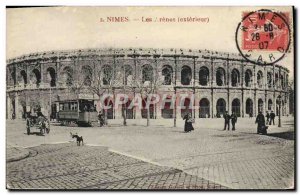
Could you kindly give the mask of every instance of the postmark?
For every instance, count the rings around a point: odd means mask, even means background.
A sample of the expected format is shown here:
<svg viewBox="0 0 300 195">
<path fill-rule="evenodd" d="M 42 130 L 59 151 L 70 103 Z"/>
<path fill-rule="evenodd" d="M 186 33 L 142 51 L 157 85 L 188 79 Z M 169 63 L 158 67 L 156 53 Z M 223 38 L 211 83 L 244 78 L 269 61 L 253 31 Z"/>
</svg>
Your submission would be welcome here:
<svg viewBox="0 0 300 195">
<path fill-rule="evenodd" d="M 291 39 L 291 33 L 289 25 L 289 15 L 286 13 L 275 12 L 267 9 L 264 9 L 253 12 L 244 12 L 242 21 L 238 25 L 236 31 L 235 38 L 237 47 L 240 53 L 246 60 L 255 64 L 264 65 L 270 65 L 278 62 L 283 59 L 289 50 Z"/>
</svg>

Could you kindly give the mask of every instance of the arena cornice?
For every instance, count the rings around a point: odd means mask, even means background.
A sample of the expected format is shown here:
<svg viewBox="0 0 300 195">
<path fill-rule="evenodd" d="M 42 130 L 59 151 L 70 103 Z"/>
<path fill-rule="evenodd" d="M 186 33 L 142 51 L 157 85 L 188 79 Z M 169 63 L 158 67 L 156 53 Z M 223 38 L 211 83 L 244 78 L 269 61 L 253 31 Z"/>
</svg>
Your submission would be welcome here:
<svg viewBox="0 0 300 195">
<path fill-rule="evenodd" d="M 46 51 L 41 52 L 31 53 L 8 59 L 6 62 L 7 66 L 20 63 L 31 63 L 37 61 L 49 61 L 47 60 L 56 61 L 63 60 L 67 58 L 74 59 L 81 57 L 93 57 L 97 58 L 106 57 L 121 57 L 121 58 L 126 56 L 131 57 L 151 57 L 158 58 L 162 57 L 166 58 L 170 57 L 187 58 L 193 58 L 197 59 L 202 58 L 204 59 L 221 60 L 238 61 L 245 64 L 249 63 L 241 55 L 237 53 L 221 52 L 209 50 L 202 50 L 175 48 L 164 48 L 160 49 L 156 48 L 88 48 L 86 49 L 60 50 Z M 288 72 L 288 69 L 276 63 L 275 67 L 281 68 Z M 262 64 L 257 66 L 263 66 Z"/>
</svg>

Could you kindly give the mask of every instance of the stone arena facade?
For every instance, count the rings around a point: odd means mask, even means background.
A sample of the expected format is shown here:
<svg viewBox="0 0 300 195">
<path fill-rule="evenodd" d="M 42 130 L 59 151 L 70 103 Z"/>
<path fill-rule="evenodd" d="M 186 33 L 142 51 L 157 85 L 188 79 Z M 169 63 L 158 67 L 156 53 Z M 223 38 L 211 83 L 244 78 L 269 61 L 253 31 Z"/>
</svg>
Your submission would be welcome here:
<svg viewBox="0 0 300 195">
<path fill-rule="evenodd" d="M 6 108 L 6 118 L 14 116 L 19 119 L 24 118 L 25 113 L 39 107 L 44 114 L 55 118 L 55 113 L 60 109 L 56 101 L 76 97 L 70 94 L 70 86 L 79 84 L 77 76 L 89 79 L 89 83 L 83 85 L 89 85 L 94 82 L 97 77 L 96 73 L 104 69 L 113 72 L 120 72 L 124 77 L 122 85 L 112 87 L 112 93 L 117 94 L 128 84 L 127 77 L 140 74 L 141 82 L 148 81 L 144 73 L 145 69 L 156 72 L 163 77 L 163 83 L 159 87 L 158 93 L 170 95 L 186 93 L 194 95 L 194 99 L 185 99 L 183 104 L 192 104 L 199 107 L 191 111 L 195 118 L 208 118 L 219 117 L 226 110 L 230 113 L 235 112 L 240 117 L 256 116 L 258 112 L 274 111 L 278 116 L 280 108 L 280 115 L 288 115 L 289 111 L 288 77 L 289 71 L 284 67 L 277 64 L 264 66 L 253 64 L 248 62 L 238 54 L 226 53 L 204 50 L 162 49 L 144 49 L 136 48 L 114 49 L 92 49 L 65 51 L 53 51 L 30 54 L 7 60 L 6 73 L 7 77 Z M 155 119 L 162 118 L 180 118 L 186 110 L 165 108 L 158 108 L 154 105 L 150 110 L 150 116 Z M 136 119 L 146 117 L 143 109 L 134 108 L 126 114 L 128 118 Z M 122 118 L 121 110 L 113 108 L 109 113 L 109 118 L 116 119 Z M 94 94 L 86 92 L 81 95 L 95 100 L 100 99 Z M 108 81 L 102 78 L 104 89 Z"/>
</svg>

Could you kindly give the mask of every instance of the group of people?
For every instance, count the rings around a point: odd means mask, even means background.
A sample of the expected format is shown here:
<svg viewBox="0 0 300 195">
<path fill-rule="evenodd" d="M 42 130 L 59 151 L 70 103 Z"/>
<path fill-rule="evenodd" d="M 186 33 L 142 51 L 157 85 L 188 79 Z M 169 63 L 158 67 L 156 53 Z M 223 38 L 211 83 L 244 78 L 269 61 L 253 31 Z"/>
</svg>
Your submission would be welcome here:
<svg viewBox="0 0 300 195">
<path fill-rule="evenodd" d="M 224 130 L 226 130 L 226 126 L 230 131 L 230 120 L 232 125 L 232 129 L 234 132 L 235 128 L 235 124 L 237 123 L 237 115 L 233 112 L 230 116 L 227 111 L 226 111 L 223 117 L 225 121 Z M 193 118 L 191 113 L 187 113 L 183 118 L 184 121 L 185 119 L 184 132 L 190 132 L 194 130 L 194 128 L 192 124 L 193 123 L 195 122 Z"/>
<path fill-rule="evenodd" d="M 271 113 L 266 112 L 266 119 L 265 121 L 265 116 L 260 111 L 256 118 L 255 122 L 257 125 L 257 134 L 267 134 L 268 124 L 271 125 L 271 124 L 275 125 L 275 114 L 272 110 Z M 230 116 L 228 113 L 228 111 L 225 111 L 225 113 L 223 116 L 225 122 L 224 125 L 224 129 L 222 130 L 230 130 L 230 122 L 231 120 L 232 127 L 232 131 L 236 130 L 235 125 L 237 122 L 237 116 L 234 111 Z M 195 122 L 193 118 L 191 113 L 187 113 L 183 118 L 184 121 L 185 119 L 184 132 L 190 132 L 195 129 L 194 128 L 192 124 L 193 123 Z"/>
<path fill-rule="evenodd" d="M 266 115 L 265 117 L 262 113 L 263 112 L 259 112 L 259 114 L 257 115 L 255 123 L 257 123 L 257 134 L 267 134 L 267 132 L 268 126 L 266 125 L 273 125 L 271 124 L 275 125 L 275 116 L 276 116 L 274 112 L 272 110 L 270 114 L 267 110 Z M 266 121 L 265 119 L 266 116 Z"/>
</svg>

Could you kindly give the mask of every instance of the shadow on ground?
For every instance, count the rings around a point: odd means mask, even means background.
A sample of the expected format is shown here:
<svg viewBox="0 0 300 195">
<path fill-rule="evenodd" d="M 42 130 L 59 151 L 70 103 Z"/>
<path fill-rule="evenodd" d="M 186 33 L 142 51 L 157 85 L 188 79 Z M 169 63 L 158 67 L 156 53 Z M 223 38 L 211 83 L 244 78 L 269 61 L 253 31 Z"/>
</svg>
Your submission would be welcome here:
<svg viewBox="0 0 300 195">
<path fill-rule="evenodd" d="M 289 131 L 287 132 L 273 133 L 268 133 L 267 135 L 269 136 L 276 137 L 288 140 L 294 140 L 294 131 Z"/>
</svg>

